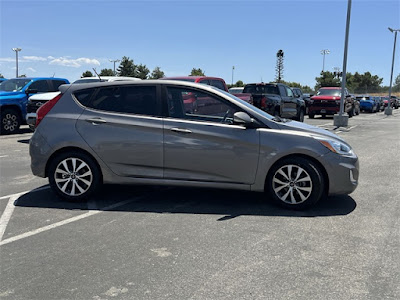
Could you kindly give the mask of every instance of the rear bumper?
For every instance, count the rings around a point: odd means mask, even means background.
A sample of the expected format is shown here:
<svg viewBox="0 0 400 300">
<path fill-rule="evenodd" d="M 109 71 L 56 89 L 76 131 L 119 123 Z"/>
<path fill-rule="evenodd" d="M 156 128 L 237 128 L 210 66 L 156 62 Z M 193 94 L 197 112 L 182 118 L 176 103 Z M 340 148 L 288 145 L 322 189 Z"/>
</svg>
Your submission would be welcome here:
<svg viewBox="0 0 400 300">
<path fill-rule="evenodd" d="M 31 127 L 35 127 L 36 123 L 37 115 L 36 113 L 27 113 L 26 118 L 26 123 Z"/>
<path fill-rule="evenodd" d="M 330 106 L 314 105 L 310 105 L 308 109 L 309 114 L 323 114 L 332 115 L 338 113 L 340 109 L 340 106 Z"/>
</svg>

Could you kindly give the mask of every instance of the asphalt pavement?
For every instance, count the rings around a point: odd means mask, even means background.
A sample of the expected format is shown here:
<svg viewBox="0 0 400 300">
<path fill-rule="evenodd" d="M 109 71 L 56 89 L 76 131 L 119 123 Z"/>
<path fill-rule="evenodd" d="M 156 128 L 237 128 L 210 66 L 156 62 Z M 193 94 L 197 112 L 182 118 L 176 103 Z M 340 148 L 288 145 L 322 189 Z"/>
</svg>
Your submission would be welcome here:
<svg viewBox="0 0 400 300">
<path fill-rule="evenodd" d="M 28 145 L 31 134 L 25 127 L 22 134 L 0 137 L 0 299 L 92 299 L 96 300 L 115 299 L 378 299 L 400 299 L 400 158 L 400 110 L 394 110 L 392 116 L 386 116 L 382 113 L 370 114 L 363 113 L 349 120 L 349 127 L 334 128 L 332 118 L 305 119 L 305 122 L 336 132 L 352 145 L 360 160 L 360 177 L 358 189 L 349 196 L 332 196 L 306 211 L 292 211 L 279 208 L 267 201 L 263 194 L 220 190 L 162 187 L 106 186 L 96 198 L 87 203 L 69 203 L 59 200 L 48 187 L 47 180 L 30 175 Z"/>
</svg>

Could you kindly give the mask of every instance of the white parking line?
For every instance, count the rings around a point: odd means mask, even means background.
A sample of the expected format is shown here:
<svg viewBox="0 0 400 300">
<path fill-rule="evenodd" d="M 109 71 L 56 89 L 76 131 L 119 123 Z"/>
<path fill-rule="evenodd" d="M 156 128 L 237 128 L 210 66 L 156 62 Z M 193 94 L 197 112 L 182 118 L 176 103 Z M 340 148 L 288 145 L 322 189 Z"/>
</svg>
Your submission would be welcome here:
<svg viewBox="0 0 400 300">
<path fill-rule="evenodd" d="M 0 242 L 2 239 L 9 221 L 11 217 L 15 207 L 14 202 L 23 194 L 18 194 L 11 197 L 10 197 L 6 207 L 0 219 Z"/>
<path fill-rule="evenodd" d="M 0 158 L 4 158 L 10 156 L 8 155 L 1 155 Z"/>
<path fill-rule="evenodd" d="M 42 227 L 38 229 L 34 230 L 0 241 L 0 246 L 1 246 L 32 236 L 40 233 L 46 231 L 77 221 L 105 211 L 111 210 L 118 207 L 125 205 L 129 203 L 137 201 L 149 195 L 143 195 L 135 198 L 122 201 L 108 206 L 96 211 L 90 211 L 86 213 L 64 220 L 53 224 Z M 15 200 L 11 202 L 12 204 Z"/>
</svg>

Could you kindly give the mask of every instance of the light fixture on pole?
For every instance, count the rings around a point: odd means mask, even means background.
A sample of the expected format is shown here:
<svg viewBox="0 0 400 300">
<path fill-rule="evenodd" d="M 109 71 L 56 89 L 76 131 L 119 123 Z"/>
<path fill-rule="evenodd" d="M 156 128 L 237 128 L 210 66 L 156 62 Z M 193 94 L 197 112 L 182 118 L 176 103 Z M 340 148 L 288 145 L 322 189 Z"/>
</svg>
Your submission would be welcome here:
<svg viewBox="0 0 400 300">
<path fill-rule="evenodd" d="M 325 62 L 325 55 L 326 55 L 330 54 L 330 50 L 328 49 L 324 49 L 319 52 L 323 55 L 323 65 L 322 72 L 324 72 Z"/>
<path fill-rule="evenodd" d="M 21 48 L 12 48 L 12 50 L 16 52 L 16 78 L 18 78 L 18 52 L 22 50 Z"/>
<path fill-rule="evenodd" d="M 116 62 L 120 62 L 120 60 L 119 59 L 111 60 L 111 59 L 108 61 L 113 62 L 114 66 L 113 72 L 114 74 L 115 77 L 116 75 L 115 68 L 115 64 Z"/>
<path fill-rule="evenodd" d="M 391 101 L 392 84 L 393 74 L 394 63 L 396 46 L 397 33 L 398 31 L 399 33 L 400 29 L 393 29 L 389 27 L 387 28 L 393 33 L 394 31 L 395 35 L 394 40 L 393 55 L 392 60 L 391 73 L 389 91 L 389 96 L 388 105 L 386 109 L 385 110 L 385 114 L 388 115 L 392 115 L 392 108 L 390 107 Z"/>
</svg>

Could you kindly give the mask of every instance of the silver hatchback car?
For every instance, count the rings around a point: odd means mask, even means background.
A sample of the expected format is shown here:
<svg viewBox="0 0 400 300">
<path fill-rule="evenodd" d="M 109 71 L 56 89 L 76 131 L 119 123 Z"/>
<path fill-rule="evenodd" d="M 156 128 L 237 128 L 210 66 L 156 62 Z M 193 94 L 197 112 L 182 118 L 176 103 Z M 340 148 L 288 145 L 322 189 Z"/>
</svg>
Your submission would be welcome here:
<svg viewBox="0 0 400 300">
<path fill-rule="evenodd" d="M 352 193 L 357 186 L 359 173 L 358 158 L 347 143 L 331 132 L 299 122 L 274 117 L 222 90 L 189 82 L 161 80 L 148 80 L 135 82 L 96 83 L 74 85 L 64 85 L 60 87 L 61 94 L 44 105 L 38 111 L 37 128 L 30 141 L 31 168 L 34 175 L 48 178 L 52 189 L 65 200 L 80 201 L 86 199 L 96 191 L 102 183 L 170 185 L 248 190 L 258 192 L 266 192 L 266 197 L 289 208 L 302 209 L 312 205 L 326 195 Z"/>
</svg>

